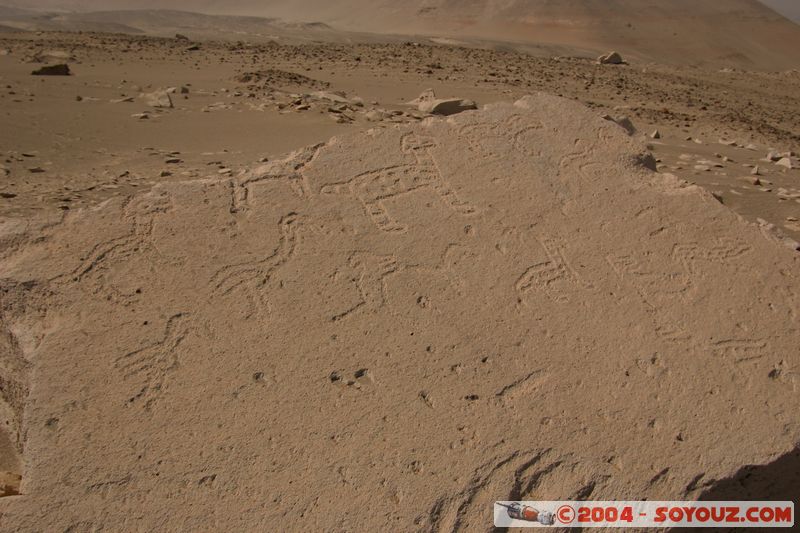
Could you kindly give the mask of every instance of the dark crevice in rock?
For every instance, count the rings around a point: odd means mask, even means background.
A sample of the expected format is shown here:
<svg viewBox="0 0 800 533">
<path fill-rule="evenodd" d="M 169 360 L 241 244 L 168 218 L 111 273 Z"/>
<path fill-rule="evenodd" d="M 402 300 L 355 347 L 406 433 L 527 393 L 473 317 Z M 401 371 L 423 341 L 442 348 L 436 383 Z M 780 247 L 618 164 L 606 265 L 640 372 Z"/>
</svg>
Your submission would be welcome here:
<svg viewBox="0 0 800 533">
<path fill-rule="evenodd" d="M 23 469 L 23 454 L 25 441 L 24 412 L 29 390 L 30 364 L 17 337 L 13 332 L 12 323 L 15 317 L 22 311 L 21 306 L 31 291 L 38 290 L 35 283 L 16 283 L 0 282 L 0 497 L 19 495 Z"/>
</svg>

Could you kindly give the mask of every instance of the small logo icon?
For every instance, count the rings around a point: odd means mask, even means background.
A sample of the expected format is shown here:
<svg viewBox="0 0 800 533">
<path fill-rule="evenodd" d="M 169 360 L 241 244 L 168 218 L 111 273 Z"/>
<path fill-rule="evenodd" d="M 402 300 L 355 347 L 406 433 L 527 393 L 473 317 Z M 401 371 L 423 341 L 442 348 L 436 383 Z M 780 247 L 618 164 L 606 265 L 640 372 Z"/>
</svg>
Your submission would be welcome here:
<svg viewBox="0 0 800 533">
<path fill-rule="evenodd" d="M 541 511 L 532 507 L 520 504 L 519 502 L 513 502 L 509 504 L 498 502 L 496 504 L 506 509 L 509 517 L 516 520 L 520 520 L 530 522 L 536 522 L 543 525 L 553 525 L 555 521 L 553 513 L 546 511 Z"/>
</svg>

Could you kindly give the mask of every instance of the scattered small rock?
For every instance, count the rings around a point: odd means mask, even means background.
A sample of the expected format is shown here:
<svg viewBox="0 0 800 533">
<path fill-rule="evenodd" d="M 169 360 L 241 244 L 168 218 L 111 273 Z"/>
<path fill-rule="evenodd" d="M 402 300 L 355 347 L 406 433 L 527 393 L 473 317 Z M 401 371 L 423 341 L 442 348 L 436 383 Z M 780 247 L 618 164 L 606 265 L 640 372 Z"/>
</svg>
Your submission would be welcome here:
<svg viewBox="0 0 800 533">
<path fill-rule="evenodd" d="M 44 66 L 31 72 L 32 75 L 43 76 L 67 76 L 71 75 L 70 67 L 66 64 L 57 64 L 55 65 Z"/>
<path fill-rule="evenodd" d="M 353 122 L 353 119 L 346 115 L 342 113 L 328 113 L 329 117 L 339 124 L 348 124 Z"/>
<path fill-rule="evenodd" d="M 612 51 L 597 58 L 598 64 L 612 64 L 617 65 L 622 64 L 626 64 L 621 55 L 617 51 Z"/>
<path fill-rule="evenodd" d="M 459 98 L 437 99 L 433 89 L 426 89 L 417 99 L 408 102 L 408 105 L 414 106 L 421 112 L 430 114 L 447 116 L 459 113 L 464 111 L 477 109 L 477 104 L 473 101 Z"/>
<path fill-rule="evenodd" d="M 347 104 L 351 103 L 349 99 L 345 96 L 345 93 L 338 91 L 316 91 L 311 93 L 312 98 L 321 99 L 343 104 Z"/>
<path fill-rule="evenodd" d="M 172 100 L 169 93 L 165 90 L 158 90 L 153 92 L 140 94 L 140 97 L 145 100 L 146 105 L 156 108 L 172 108 L 173 106 Z"/>
<path fill-rule="evenodd" d="M 626 131 L 630 135 L 634 135 L 637 131 L 631 120 L 627 116 L 623 116 L 613 117 L 607 114 L 601 118 L 615 123 Z"/>
<path fill-rule="evenodd" d="M 374 122 L 379 122 L 386 119 L 390 116 L 389 113 L 376 109 L 373 109 L 364 113 L 364 117 L 367 121 Z"/>
<path fill-rule="evenodd" d="M 204 476 L 198 481 L 198 485 L 202 486 L 205 485 L 209 485 L 213 484 L 216 478 L 216 474 L 212 474 L 210 475 Z"/>
<path fill-rule="evenodd" d="M 426 391 L 421 391 L 419 395 L 420 397 L 427 406 L 431 408 L 435 408 L 435 403 L 433 398 L 430 392 Z"/>
<path fill-rule="evenodd" d="M 375 381 L 374 376 L 369 369 L 363 368 L 358 370 L 354 374 L 354 376 L 357 381 L 362 384 L 374 384 Z"/>
</svg>

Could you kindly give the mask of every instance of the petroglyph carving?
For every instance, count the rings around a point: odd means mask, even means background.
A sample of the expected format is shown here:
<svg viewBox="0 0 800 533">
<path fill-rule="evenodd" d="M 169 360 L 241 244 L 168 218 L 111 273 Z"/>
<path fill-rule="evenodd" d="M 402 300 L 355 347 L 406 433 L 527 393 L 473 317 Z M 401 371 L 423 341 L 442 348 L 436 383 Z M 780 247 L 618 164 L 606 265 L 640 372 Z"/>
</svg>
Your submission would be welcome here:
<svg viewBox="0 0 800 533">
<path fill-rule="evenodd" d="M 309 191 L 303 171 L 304 167 L 310 164 L 316 156 L 323 144 L 317 144 L 294 152 L 283 159 L 266 163 L 231 181 L 231 201 L 230 212 L 235 213 L 248 210 L 252 194 L 252 186 L 257 183 L 274 180 L 285 180 L 298 197 L 308 197 Z"/>
<path fill-rule="evenodd" d="M 727 357 L 738 363 L 761 358 L 767 355 L 768 342 L 764 339 L 726 339 L 710 343 L 710 348 L 718 357 Z"/>
<path fill-rule="evenodd" d="M 53 281 L 57 283 L 66 283 L 70 281 L 81 281 L 87 278 L 96 278 L 97 273 L 107 268 L 112 264 L 120 262 L 133 255 L 146 252 L 151 246 L 153 229 L 156 215 L 166 213 L 171 206 L 171 200 L 167 194 L 155 195 L 146 195 L 126 199 L 123 209 L 123 216 L 125 220 L 130 222 L 131 228 L 129 233 L 119 237 L 97 243 L 85 256 L 79 266 L 67 275 L 57 277 Z"/>
<path fill-rule="evenodd" d="M 143 403 L 145 409 L 149 409 L 159 398 L 163 392 L 163 387 L 167 374 L 177 368 L 178 364 L 177 349 L 188 333 L 188 315 L 180 312 L 170 317 L 166 324 L 163 336 L 158 340 L 144 347 L 126 353 L 114 359 L 114 366 L 121 374 L 123 379 L 140 382 L 141 387 L 134 396 L 127 400 L 129 404 Z"/>
<path fill-rule="evenodd" d="M 379 255 L 359 251 L 352 253 L 348 260 L 348 265 L 358 273 L 354 283 L 360 295 L 360 301 L 350 308 L 332 317 L 332 321 L 338 321 L 350 316 L 357 311 L 374 311 L 380 309 L 385 303 L 385 279 L 390 275 L 398 272 L 400 268 L 395 257 L 390 255 Z"/>
<path fill-rule="evenodd" d="M 436 146 L 433 139 L 415 134 L 405 134 L 400 141 L 403 153 L 413 155 L 416 160 L 416 164 L 401 164 L 365 172 L 346 181 L 324 186 L 321 191 L 324 194 L 345 194 L 354 196 L 362 203 L 367 214 L 373 222 L 380 230 L 391 233 L 405 232 L 408 228 L 393 218 L 384 204 L 385 200 L 412 192 L 424 187 L 431 187 L 447 206 L 459 214 L 468 215 L 476 212 L 473 207 L 460 199 L 452 187 L 443 176 L 430 151 Z"/>
<path fill-rule="evenodd" d="M 564 254 L 564 246 L 562 242 L 550 239 L 539 243 L 545 252 L 547 259 L 538 262 L 527 268 L 523 274 L 517 279 L 515 286 L 519 293 L 524 294 L 533 290 L 538 290 L 543 292 L 559 303 L 570 300 L 564 289 L 570 285 L 582 288 L 590 288 L 590 285 L 584 282 L 570 264 Z"/>
<path fill-rule="evenodd" d="M 215 298 L 228 295 L 236 291 L 244 291 L 244 295 L 253 311 L 261 311 L 268 310 L 268 305 L 264 291 L 275 271 L 287 263 L 295 252 L 298 241 L 299 214 L 290 213 L 280 219 L 280 235 L 277 247 L 267 256 L 226 266 L 218 270 L 211 278 L 212 294 Z"/>
</svg>

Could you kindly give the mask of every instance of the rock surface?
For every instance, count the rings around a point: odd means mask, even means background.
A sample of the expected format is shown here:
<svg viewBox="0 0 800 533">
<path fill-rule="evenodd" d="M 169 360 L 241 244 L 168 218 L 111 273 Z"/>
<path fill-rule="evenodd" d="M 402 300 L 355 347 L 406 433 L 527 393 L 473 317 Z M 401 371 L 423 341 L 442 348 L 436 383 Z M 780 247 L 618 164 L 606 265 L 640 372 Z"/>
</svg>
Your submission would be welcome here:
<svg viewBox="0 0 800 533">
<path fill-rule="evenodd" d="M 296 530 L 300 514 L 305 530 L 489 530 L 496 499 L 692 499 L 748 464 L 765 464 L 789 453 L 800 438 L 796 415 L 798 378 L 798 256 L 694 186 L 643 168 L 642 148 L 621 129 L 571 101 L 538 95 L 466 114 L 336 138 L 238 175 L 159 184 L 150 191 L 67 214 L 60 220 L 0 225 L 3 347 L 0 372 L 15 394 L 5 398 L 13 423 L 10 440 L 25 459 L 20 496 L 2 500 L 3 528 L 18 531 L 107 530 L 111 531 Z"/>
</svg>

